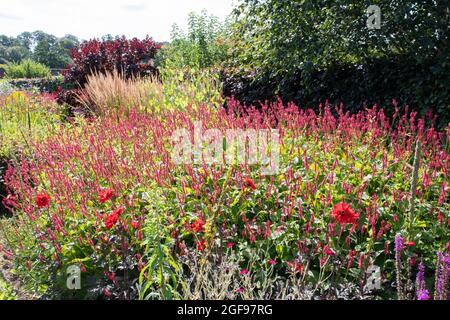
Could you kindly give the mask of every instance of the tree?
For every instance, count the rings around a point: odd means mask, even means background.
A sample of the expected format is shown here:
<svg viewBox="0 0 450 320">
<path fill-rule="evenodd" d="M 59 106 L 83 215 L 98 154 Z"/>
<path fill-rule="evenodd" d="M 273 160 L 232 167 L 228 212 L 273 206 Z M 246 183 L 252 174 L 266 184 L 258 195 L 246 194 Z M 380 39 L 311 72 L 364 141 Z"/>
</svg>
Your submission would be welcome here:
<svg viewBox="0 0 450 320">
<path fill-rule="evenodd" d="M 35 60 L 52 68 L 65 68 L 71 61 L 69 54 L 70 49 L 76 47 L 79 43 L 78 39 L 74 36 L 70 35 L 67 35 L 59 39 L 52 35 L 49 35 L 45 33 L 40 31 L 33 32 L 33 38 L 35 45 L 33 56 Z"/>
<path fill-rule="evenodd" d="M 366 103 L 389 106 L 394 96 L 401 106 L 407 104 L 422 115 L 431 110 L 446 126 L 449 112 L 449 97 L 447 85 L 450 81 L 450 23 L 450 0 L 365 0 L 361 1 L 339 0 L 242 0 L 233 12 L 232 42 L 228 64 L 231 68 L 225 71 L 224 92 L 240 99 L 247 99 L 246 103 L 255 103 L 266 100 L 274 100 L 279 97 L 286 101 L 294 101 L 300 105 L 318 105 L 326 100 L 334 104 L 344 103 L 347 110 L 356 111 Z M 381 29 L 367 28 L 369 5 L 378 5 L 381 11 Z"/>
<path fill-rule="evenodd" d="M 171 39 L 171 43 L 165 46 L 161 53 L 162 57 L 162 64 L 166 66 L 178 68 L 183 68 L 187 67 L 197 69 L 207 68 L 225 60 L 227 54 L 228 46 L 225 35 L 226 25 L 220 22 L 218 18 L 212 15 L 208 15 L 205 10 L 200 14 L 190 13 L 188 19 L 188 29 L 186 34 L 178 25 L 174 24 L 172 28 Z"/>
<path fill-rule="evenodd" d="M 7 64 L 11 63 L 7 60 L 7 47 L 4 46 L 0 44 L 0 65 L 3 64 Z"/>
<path fill-rule="evenodd" d="M 78 38 L 72 35 L 65 35 L 65 36 L 61 38 L 58 40 L 59 44 L 63 49 L 68 50 L 68 52 L 72 49 L 78 46 L 80 42 L 79 42 Z"/>
<path fill-rule="evenodd" d="M 53 68 L 55 67 L 55 60 L 57 59 L 54 48 L 57 42 L 56 37 L 47 35 L 43 35 L 38 37 L 36 46 L 33 53 L 34 60 L 38 62 Z"/>
<path fill-rule="evenodd" d="M 26 48 L 31 51 L 34 44 L 34 38 L 32 33 L 28 32 L 24 32 L 17 36 L 17 39 L 21 46 L 25 47 Z"/>
<path fill-rule="evenodd" d="M 51 68 L 61 69 L 66 67 L 72 62 L 69 53 L 69 51 L 79 45 L 79 40 L 74 35 L 65 35 L 64 37 L 60 38 L 48 34 L 42 31 L 35 31 L 33 32 L 24 32 L 17 36 L 17 38 L 0 35 L 0 63 L 18 63 L 23 60 L 31 57 L 38 62 L 46 65 Z"/>
<path fill-rule="evenodd" d="M 8 47 L 6 50 L 6 58 L 9 62 L 14 63 L 19 62 L 29 57 L 30 53 L 25 47 L 19 46 L 11 46 L 13 47 Z"/>
<path fill-rule="evenodd" d="M 316 1 L 312 0 L 293 1 L 265 0 L 243 0 L 234 12 L 234 40 L 236 44 L 233 56 L 237 61 L 258 67 L 276 68 L 276 73 L 301 67 L 310 64 L 326 66 L 335 61 L 343 61 L 356 62 L 368 57 L 380 57 L 392 54 L 408 54 L 418 60 L 434 55 L 445 57 L 449 55 L 449 0 L 420 0 L 413 1 L 391 0 L 367 0 L 363 1 L 333 0 Z M 368 15 L 365 11 L 371 5 L 377 5 L 381 8 L 382 20 L 381 29 L 369 29 L 366 25 Z"/>
</svg>

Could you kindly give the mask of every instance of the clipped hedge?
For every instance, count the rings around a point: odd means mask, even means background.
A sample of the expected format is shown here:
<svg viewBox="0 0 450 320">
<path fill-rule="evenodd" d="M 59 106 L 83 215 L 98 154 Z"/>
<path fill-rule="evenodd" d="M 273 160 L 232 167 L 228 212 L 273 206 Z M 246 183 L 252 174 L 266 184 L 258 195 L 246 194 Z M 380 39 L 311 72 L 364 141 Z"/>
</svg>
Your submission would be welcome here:
<svg viewBox="0 0 450 320">
<path fill-rule="evenodd" d="M 450 77 L 449 62 L 430 59 L 420 62 L 406 56 L 394 56 L 387 58 L 374 58 L 365 60 L 363 64 L 353 64 L 334 62 L 325 69 L 320 69 L 313 66 L 307 66 L 296 71 L 276 76 L 266 73 L 235 72 L 227 70 L 222 72 L 223 87 L 225 96 L 233 96 L 244 103 L 258 105 L 260 101 L 274 101 L 279 97 L 284 101 L 292 101 L 298 105 L 306 107 L 315 106 L 327 100 L 331 104 L 338 104 L 343 103 L 345 109 L 353 113 L 373 104 L 385 107 L 388 113 L 393 113 L 391 105 L 392 99 L 396 99 L 399 106 L 404 107 L 408 105 L 421 115 L 425 115 L 430 110 L 436 117 L 436 124 L 441 127 L 447 125 L 450 120 L 450 93 L 449 89 Z"/>
</svg>

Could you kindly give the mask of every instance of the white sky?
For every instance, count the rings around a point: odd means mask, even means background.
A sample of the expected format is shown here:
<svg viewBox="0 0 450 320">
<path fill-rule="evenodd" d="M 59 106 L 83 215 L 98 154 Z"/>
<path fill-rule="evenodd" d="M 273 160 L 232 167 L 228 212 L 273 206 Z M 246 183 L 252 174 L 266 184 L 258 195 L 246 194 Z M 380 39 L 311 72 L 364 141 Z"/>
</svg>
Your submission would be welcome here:
<svg viewBox="0 0 450 320">
<path fill-rule="evenodd" d="M 60 37 L 66 34 L 72 34 L 83 39 L 89 39 L 95 37 L 100 37 L 107 34 L 143 38 L 148 34 L 157 41 L 169 41 L 172 24 L 176 23 L 182 27 L 186 28 L 188 12 L 199 12 L 203 9 L 223 20 L 231 11 L 234 0 L 0 0 L 0 34 L 15 36 L 25 31 L 30 31 L 40 30 Z"/>
</svg>

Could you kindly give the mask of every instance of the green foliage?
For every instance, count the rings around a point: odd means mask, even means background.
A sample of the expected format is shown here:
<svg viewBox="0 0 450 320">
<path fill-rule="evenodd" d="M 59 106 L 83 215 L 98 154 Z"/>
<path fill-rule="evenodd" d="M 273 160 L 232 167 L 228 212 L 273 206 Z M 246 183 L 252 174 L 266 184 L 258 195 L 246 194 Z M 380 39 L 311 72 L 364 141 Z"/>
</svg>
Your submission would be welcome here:
<svg viewBox="0 0 450 320">
<path fill-rule="evenodd" d="M 326 100 L 338 104 L 342 102 L 347 110 L 354 111 L 364 107 L 364 103 L 388 106 L 394 97 L 401 105 L 408 104 L 422 115 L 430 109 L 437 115 L 441 125 L 447 126 L 450 107 L 448 102 L 450 97 L 445 85 L 450 82 L 449 12 L 449 1 L 408 1 L 386 0 L 357 2 L 345 0 L 333 1 L 279 1 L 275 0 L 261 1 L 243 0 L 234 12 L 233 37 L 228 68 L 224 77 L 224 90 L 226 95 L 233 95 L 247 103 L 256 103 L 267 99 L 273 101 L 279 96 L 286 101 L 293 101 L 302 107 L 316 106 Z M 381 9 L 381 29 L 369 29 L 366 25 L 368 15 L 365 11 L 369 5 L 378 5 Z"/>
<path fill-rule="evenodd" d="M 380 57 L 393 54 L 409 54 L 420 60 L 436 53 L 444 57 L 449 54 L 448 9 L 449 1 L 411 1 L 407 2 L 394 0 L 362 1 L 356 2 L 347 0 L 331 1 L 282 1 L 274 0 L 262 1 L 244 0 L 234 11 L 235 21 L 234 28 L 235 54 L 236 62 L 260 68 L 271 68 L 274 75 L 285 69 L 294 71 L 308 63 L 323 66 L 335 61 L 348 61 L 353 62 L 368 57 Z M 365 11 L 369 5 L 378 5 L 381 9 L 381 29 L 369 29 L 366 25 L 368 15 Z"/>
<path fill-rule="evenodd" d="M 165 45 L 157 58 L 159 64 L 164 67 L 169 68 L 182 68 L 202 69 L 214 66 L 225 60 L 228 48 L 226 37 L 226 24 L 220 22 L 218 18 L 212 15 L 208 15 L 206 11 L 202 11 L 202 14 L 190 13 L 188 20 L 188 31 L 186 33 L 175 24 L 172 30 L 171 43 Z"/>
<path fill-rule="evenodd" d="M 222 88 L 219 76 L 216 72 L 207 69 L 201 70 L 189 69 L 191 70 L 184 70 L 167 68 L 161 70 L 161 77 L 162 83 L 158 90 L 155 91 L 155 96 L 158 100 L 153 102 L 157 106 L 156 110 L 167 109 L 185 109 L 190 105 L 197 108 L 204 104 L 214 108 L 221 106 L 224 100 L 221 95 Z"/>
<path fill-rule="evenodd" d="M 0 64 L 18 63 L 25 59 L 30 58 L 51 68 L 65 68 L 71 61 L 69 54 L 69 50 L 79 44 L 79 40 L 75 36 L 69 35 L 59 38 L 45 33 L 41 31 L 37 31 L 33 32 L 24 32 L 16 37 L 8 37 L 0 34 Z"/>
<path fill-rule="evenodd" d="M 30 54 L 28 50 L 22 47 L 18 46 L 7 47 L 0 45 L 0 63 L 6 64 L 11 63 L 19 62 L 24 59 L 29 58 Z"/>
<path fill-rule="evenodd" d="M 35 60 L 52 68 L 65 68 L 71 63 L 71 59 L 69 54 L 69 50 L 77 46 L 79 43 L 76 37 L 69 35 L 59 39 L 52 35 L 50 35 L 40 32 L 35 32 L 36 44 L 33 53 L 33 57 Z"/>
<path fill-rule="evenodd" d="M 15 300 L 16 296 L 14 291 L 7 283 L 3 281 L 1 274 L 0 277 L 0 301 L 3 300 Z"/>
<path fill-rule="evenodd" d="M 6 77 L 11 79 L 32 78 L 37 78 L 50 77 L 51 73 L 49 68 L 42 64 L 34 61 L 30 59 L 27 59 L 17 63 L 5 66 L 5 73 Z"/>
<path fill-rule="evenodd" d="M 222 73 L 224 95 L 232 96 L 248 105 L 259 105 L 260 101 L 275 101 L 278 97 L 285 101 L 292 101 L 302 107 L 316 106 L 327 101 L 334 106 L 343 103 L 345 110 L 355 112 L 367 106 L 371 107 L 375 104 L 384 108 L 388 115 L 392 115 L 395 111 L 391 106 L 392 99 L 396 100 L 401 110 L 407 105 L 418 112 L 420 116 L 425 116 L 427 111 L 431 111 L 436 118 L 436 125 L 440 127 L 448 125 L 450 118 L 450 92 L 446 89 L 450 79 L 450 60 L 443 63 L 432 58 L 419 62 L 410 57 L 395 55 L 389 57 L 367 58 L 359 64 L 347 62 L 335 62 L 324 68 L 314 65 L 308 65 L 294 70 L 286 70 L 276 75 L 270 70 L 262 71 L 256 75 L 243 71 L 237 72 L 228 70 Z"/>
<path fill-rule="evenodd" d="M 38 140 L 49 135 L 50 128 L 54 127 L 59 120 L 59 115 L 54 102 L 37 97 L 19 91 L 15 91 L 4 98 L 0 96 L 0 159 L 5 160 L 9 160 L 21 150 L 28 147 L 31 140 Z"/>
<path fill-rule="evenodd" d="M 147 263 L 140 272 L 139 279 L 139 299 L 167 299 L 169 300 L 178 298 L 177 289 L 179 283 L 180 267 L 178 259 L 174 255 L 175 244 L 170 235 L 170 228 L 167 226 L 165 212 L 168 207 L 165 202 L 160 189 L 154 187 L 148 192 L 143 193 L 143 199 L 147 200 L 152 199 L 152 201 L 147 203 L 146 208 L 148 213 L 145 226 L 143 229 L 145 239 L 142 244 L 145 248 L 144 252 Z"/>
</svg>

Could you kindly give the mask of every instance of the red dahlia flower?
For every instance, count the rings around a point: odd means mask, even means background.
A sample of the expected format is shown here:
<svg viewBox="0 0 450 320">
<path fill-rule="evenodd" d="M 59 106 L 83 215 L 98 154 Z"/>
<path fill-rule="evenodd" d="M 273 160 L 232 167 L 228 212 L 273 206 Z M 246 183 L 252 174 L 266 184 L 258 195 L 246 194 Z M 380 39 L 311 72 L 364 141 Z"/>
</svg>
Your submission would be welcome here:
<svg viewBox="0 0 450 320">
<path fill-rule="evenodd" d="M 200 218 L 196 220 L 191 224 L 191 229 L 195 232 L 200 232 L 204 231 L 204 229 L 205 221 L 201 218 Z"/>
<path fill-rule="evenodd" d="M 350 205 L 344 202 L 343 202 L 334 206 L 332 213 L 332 216 L 341 224 L 351 223 L 355 223 L 355 222 L 358 217 L 358 216 L 350 206 Z"/>
<path fill-rule="evenodd" d="M 253 180 L 249 178 L 245 178 L 244 181 L 245 186 L 246 186 L 252 189 L 252 190 L 256 190 L 257 188 Z"/>
<path fill-rule="evenodd" d="M 50 199 L 49 195 L 44 192 L 42 193 L 38 193 L 36 197 L 36 203 L 39 208 L 48 207 L 50 203 Z"/>
<path fill-rule="evenodd" d="M 99 202 L 102 203 L 103 203 L 111 199 L 113 195 L 113 191 L 112 190 L 108 188 L 108 189 L 101 190 L 98 192 Z"/>
<path fill-rule="evenodd" d="M 116 211 L 118 210 L 114 210 L 110 215 L 108 215 L 105 221 L 105 223 L 106 229 L 110 230 L 114 225 L 116 225 L 119 216 L 117 212 Z"/>
</svg>

